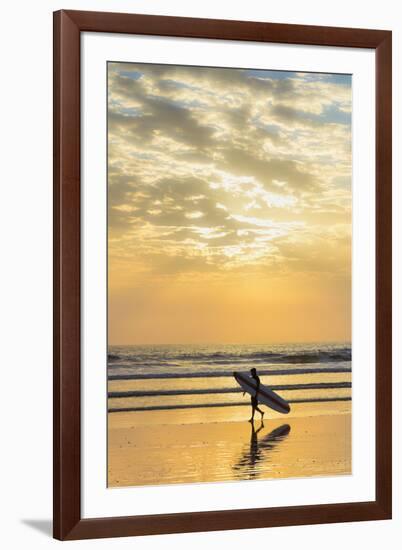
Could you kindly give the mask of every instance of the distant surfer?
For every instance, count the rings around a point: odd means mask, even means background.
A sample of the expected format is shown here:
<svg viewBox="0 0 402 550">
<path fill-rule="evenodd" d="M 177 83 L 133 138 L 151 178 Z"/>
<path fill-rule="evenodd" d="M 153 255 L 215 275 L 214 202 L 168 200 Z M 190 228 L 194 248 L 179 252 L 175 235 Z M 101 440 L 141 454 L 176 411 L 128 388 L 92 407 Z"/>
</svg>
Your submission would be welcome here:
<svg viewBox="0 0 402 550">
<path fill-rule="evenodd" d="M 264 405 L 282 414 L 288 414 L 290 411 L 290 407 L 286 400 L 276 393 L 270 388 L 262 384 L 255 368 L 252 368 L 249 374 L 238 372 L 233 372 L 233 375 L 237 383 L 239 384 L 243 391 L 243 397 L 247 392 L 251 397 L 252 414 L 250 422 L 253 422 L 256 409 L 261 415 L 261 421 L 263 420 L 264 412 L 260 409 L 258 405 Z"/>
<path fill-rule="evenodd" d="M 254 396 L 251 396 L 252 415 L 250 419 L 249 418 L 249 422 L 253 422 L 254 420 L 255 411 L 257 410 L 261 415 L 261 420 L 262 422 L 264 416 L 264 412 L 258 407 L 258 396 L 260 385 L 260 379 L 255 368 L 252 368 L 250 371 L 251 377 L 255 380 L 256 384 L 256 392 Z"/>
</svg>

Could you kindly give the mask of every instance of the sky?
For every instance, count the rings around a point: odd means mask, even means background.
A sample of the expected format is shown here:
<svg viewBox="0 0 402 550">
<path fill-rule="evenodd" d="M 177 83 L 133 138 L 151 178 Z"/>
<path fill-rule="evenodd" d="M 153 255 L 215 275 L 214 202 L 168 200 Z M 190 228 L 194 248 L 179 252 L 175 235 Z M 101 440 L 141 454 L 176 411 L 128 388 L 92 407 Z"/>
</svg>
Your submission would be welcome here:
<svg viewBox="0 0 402 550">
<path fill-rule="evenodd" d="M 155 344 L 332 342 L 351 341 L 351 76 L 345 75 L 143 64 L 108 63 L 108 344 Z"/>
</svg>

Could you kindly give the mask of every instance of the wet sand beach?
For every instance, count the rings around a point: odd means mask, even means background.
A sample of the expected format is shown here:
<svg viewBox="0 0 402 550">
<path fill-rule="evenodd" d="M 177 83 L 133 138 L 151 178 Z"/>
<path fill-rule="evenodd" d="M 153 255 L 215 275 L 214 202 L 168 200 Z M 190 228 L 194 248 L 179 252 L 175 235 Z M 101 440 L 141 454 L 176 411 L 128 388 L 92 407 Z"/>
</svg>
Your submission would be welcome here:
<svg viewBox="0 0 402 550">
<path fill-rule="evenodd" d="M 290 415 L 282 415 L 266 409 L 263 425 L 257 413 L 254 425 L 247 422 L 250 412 L 247 406 L 135 412 L 113 412 L 108 415 L 108 486 L 112 487 L 261 479 L 320 476 L 346 475 L 351 473 L 351 401 L 346 401 L 334 402 L 293 404 Z"/>
</svg>

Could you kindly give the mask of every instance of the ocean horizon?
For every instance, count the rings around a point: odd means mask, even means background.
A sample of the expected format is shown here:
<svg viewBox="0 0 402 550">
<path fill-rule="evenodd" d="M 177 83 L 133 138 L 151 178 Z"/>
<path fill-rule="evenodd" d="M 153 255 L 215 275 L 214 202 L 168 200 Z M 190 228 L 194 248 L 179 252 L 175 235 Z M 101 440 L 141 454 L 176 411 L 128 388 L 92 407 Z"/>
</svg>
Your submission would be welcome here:
<svg viewBox="0 0 402 550">
<path fill-rule="evenodd" d="M 256 368 L 263 384 L 268 385 L 291 403 L 316 403 L 351 399 L 351 369 L 352 351 L 350 344 L 279 344 L 275 345 L 245 344 L 200 345 L 186 344 L 109 346 L 108 352 L 109 412 L 146 411 L 191 408 L 229 407 L 248 404 L 247 400 L 238 401 L 242 392 L 233 377 L 233 372 L 247 372 L 252 368 Z"/>
</svg>

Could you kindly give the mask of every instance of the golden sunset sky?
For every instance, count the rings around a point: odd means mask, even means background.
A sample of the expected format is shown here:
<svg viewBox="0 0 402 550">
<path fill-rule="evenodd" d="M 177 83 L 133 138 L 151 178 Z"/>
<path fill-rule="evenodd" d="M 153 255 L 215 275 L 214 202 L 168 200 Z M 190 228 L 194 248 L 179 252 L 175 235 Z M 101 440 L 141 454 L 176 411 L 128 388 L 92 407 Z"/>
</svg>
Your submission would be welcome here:
<svg viewBox="0 0 402 550">
<path fill-rule="evenodd" d="M 108 268 L 109 344 L 330 342 L 351 340 L 351 76 L 341 75 L 138 64 L 108 63 Z"/>
</svg>

